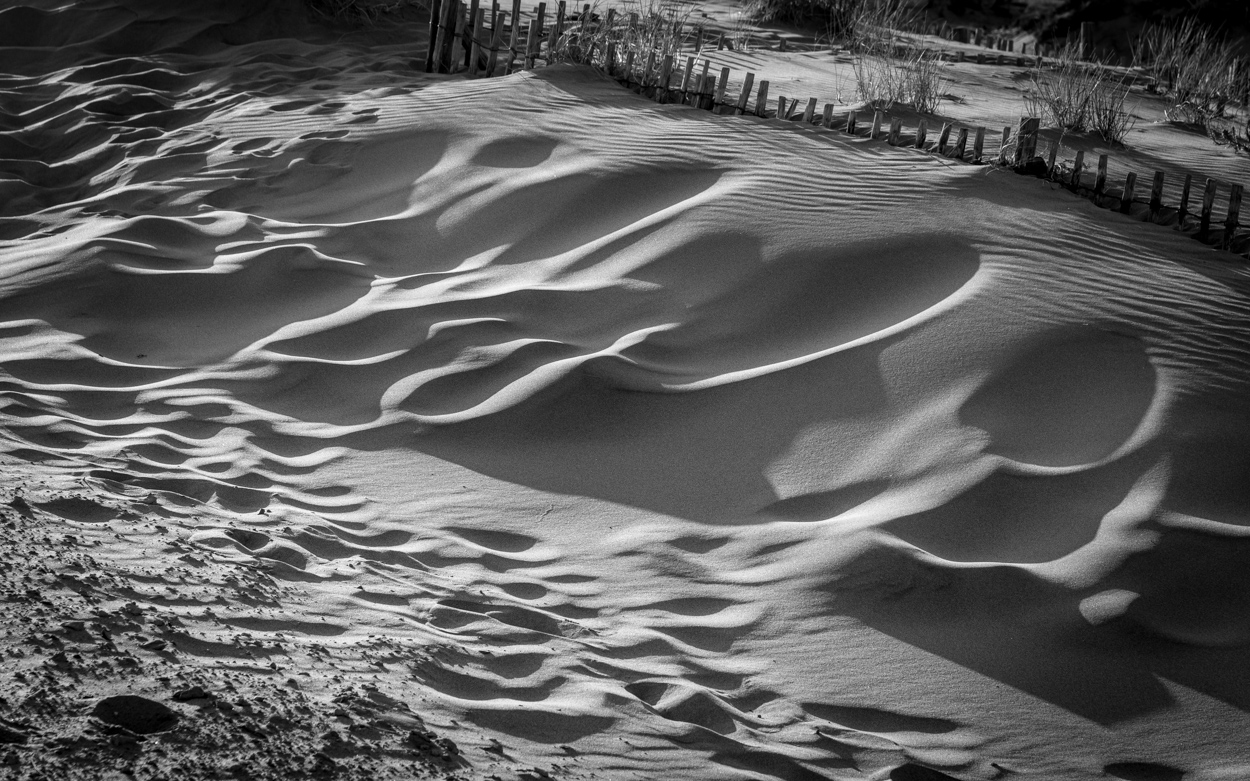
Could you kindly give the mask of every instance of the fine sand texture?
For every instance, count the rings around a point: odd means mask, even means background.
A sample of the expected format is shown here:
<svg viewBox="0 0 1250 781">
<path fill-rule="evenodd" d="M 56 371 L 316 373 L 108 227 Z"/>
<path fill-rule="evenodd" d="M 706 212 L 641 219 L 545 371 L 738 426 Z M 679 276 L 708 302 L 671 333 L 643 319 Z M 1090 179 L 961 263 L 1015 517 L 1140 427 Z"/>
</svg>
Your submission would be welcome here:
<svg viewBox="0 0 1250 781">
<path fill-rule="evenodd" d="M 5 8 L 0 26 L 44 41 L 41 50 L 5 39 L 0 193 L 0 778 L 706 779 L 1235 781 L 1250 773 L 1250 268 L 1165 226 L 1135 222 L 1036 180 L 817 129 L 652 103 L 587 68 L 564 65 L 477 82 L 416 73 L 411 42 L 364 47 L 353 37 L 236 39 L 245 8 L 192 22 L 139 3 Z"/>
</svg>

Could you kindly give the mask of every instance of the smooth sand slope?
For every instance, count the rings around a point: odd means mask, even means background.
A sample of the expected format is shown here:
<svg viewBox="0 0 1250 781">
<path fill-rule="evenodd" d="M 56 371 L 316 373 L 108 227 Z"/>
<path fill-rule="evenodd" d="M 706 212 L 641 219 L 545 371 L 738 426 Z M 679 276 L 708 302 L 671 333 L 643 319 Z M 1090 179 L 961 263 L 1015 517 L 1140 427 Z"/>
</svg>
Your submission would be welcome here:
<svg viewBox="0 0 1250 781">
<path fill-rule="evenodd" d="M 563 66 L 497 80 L 441 82 L 369 65 L 400 54 L 284 39 L 225 49 L 196 39 L 156 62 L 114 55 L 47 74 L 18 56 L 4 89 L 28 102 L 4 116 L 4 236 L 0 249 L 0 410 L 9 623 L 33 645 L 0 672 L 0 719 L 28 742 L 12 744 L 0 774 L 99 761 L 150 778 L 180 766 L 168 755 L 197 723 L 252 725 L 177 773 L 275 773 L 278 741 L 319 773 L 637 779 L 1237 779 L 1250 776 L 1250 326 L 1250 272 L 1238 261 L 1158 226 L 1133 222 L 1033 180 L 829 133 L 651 103 L 584 69 Z M 182 721 L 138 744 L 90 738 L 113 718 L 93 703 L 123 693 L 163 702 Z M 240 707 L 208 708 L 240 689 L 299 729 Z M 103 626 L 134 663 L 109 658 Z M 459 754 L 426 744 L 451 737 Z"/>
</svg>

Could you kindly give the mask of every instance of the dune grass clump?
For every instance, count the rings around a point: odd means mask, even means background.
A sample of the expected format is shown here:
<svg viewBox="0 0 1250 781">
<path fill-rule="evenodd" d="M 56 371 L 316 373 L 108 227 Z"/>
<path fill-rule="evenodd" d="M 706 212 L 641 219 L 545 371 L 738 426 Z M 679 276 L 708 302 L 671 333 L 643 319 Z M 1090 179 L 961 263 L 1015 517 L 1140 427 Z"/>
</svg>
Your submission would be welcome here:
<svg viewBox="0 0 1250 781">
<path fill-rule="evenodd" d="M 942 62 L 938 53 L 927 50 L 897 50 L 888 43 L 869 47 L 858 55 L 853 64 L 857 90 L 862 99 L 878 109 L 888 109 L 897 104 L 907 105 L 921 113 L 934 113 L 946 86 Z"/>
<path fill-rule="evenodd" d="M 1215 121 L 1223 119 L 1230 103 L 1247 92 L 1247 76 L 1238 66 L 1238 53 L 1235 45 L 1192 17 L 1170 25 L 1147 24 L 1135 42 L 1133 53 L 1134 65 L 1150 78 L 1154 89 L 1170 98 L 1171 106 L 1164 112 L 1169 121 L 1205 130 Z"/>
<path fill-rule="evenodd" d="M 1073 132 L 1096 131 L 1105 141 L 1121 144 L 1136 121 L 1125 106 L 1131 81 L 1105 62 L 1080 60 L 1078 46 L 1070 45 L 1062 50 L 1047 64 L 1040 61 L 1031 74 L 1029 87 L 1024 96 L 1025 107 L 1027 115 L 1041 118 L 1049 125 Z"/>
<path fill-rule="evenodd" d="M 617 61 L 622 63 L 631 50 L 641 65 L 652 51 L 658 59 L 668 55 L 677 55 L 692 33 L 687 28 L 692 11 L 690 7 L 671 0 L 627 0 L 622 10 L 610 16 L 593 5 L 591 12 L 566 27 L 550 52 L 551 62 L 563 61 L 587 64 L 601 63 L 610 44 L 615 44 Z"/>
</svg>

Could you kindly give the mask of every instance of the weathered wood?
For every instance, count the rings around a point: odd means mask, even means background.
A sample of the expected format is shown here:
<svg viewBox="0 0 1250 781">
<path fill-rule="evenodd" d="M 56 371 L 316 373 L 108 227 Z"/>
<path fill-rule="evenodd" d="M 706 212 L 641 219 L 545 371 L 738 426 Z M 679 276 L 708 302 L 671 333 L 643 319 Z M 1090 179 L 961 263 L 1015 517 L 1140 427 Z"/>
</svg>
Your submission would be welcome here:
<svg viewBox="0 0 1250 781">
<path fill-rule="evenodd" d="M 1071 182 L 1071 186 L 1075 189 L 1079 191 L 1081 183 L 1081 176 L 1083 167 L 1084 151 L 1078 151 L 1075 157 Z"/>
<path fill-rule="evenodd" d="M 802 123 L 809 126 L 813 120 L 817 103 L 817 99 L 813 97 L 808 100 L 807 105 L 802 116 Z"/>
<path fill-rule="evenodd" d="M 1185 217 L 1188 216 L 1188 206 L 1190 197 L 1192 182 L 1192 174 L 1187 174 L 1183 183 L 1182 192 L 1177 212 L 1178 216 L 1178 220 L 1176 228 L 1179 230 L 1183 228 Z"/>
<path fill-rule="evenodd" d="M 703 29 L 701 25 L 697 25 L 694 29 L 695 47 L 695 54 L 698 55 L 701 53 L 703 37 Z"/>
<path fill-rule="evenodd" d="M 902 117 L 896 117 L 891 120 L 888 137 L 886 142 L 893 146 L 898 146 L 900 137 L 902 124 Z"/>
<path fill-rule="evenodd" d="M 717 45 L 717 51 L 720 51 L 724 49 L 725 41 L 725 33 L 721 32 L 718 38 Z"/>
<path fill-rule="evenodd" d="M 1239 212 L 1243 187 L 1239 184 L 1233 184 L 1230 190 L 1228 211 L 1226 217 L 1224 234 L 1222 244 L 1225 249 L 1231 248 L 1235 232 L 1238 225 Z"/>
<path fill-rule="evenodd" d="M 953 126 L 951 123 L 943 123 L 937 144 L 937 151 L 939 155 L 945 155 L 949 141 L 949 137 Z"/>
<path fill-rule="evenodd" d="M 615 78 L 616 74 L 616 41 L 609 41 L 606 48 L 605 57 L 605 68 L 609 76 Z"/>
<path fill-rule="evenodd" d="M 855 134 L 857 127 L 857 114 L 854 110 L 848 111 L 845 127 L 845 132 L 849 134 Z"/>
<path fill-rule="evenodd" d="M 645 62 L 644 67 L 639 79 L 639 83 L 645 88 L 653 86 L 653 75 L 656 55 L 656 51 L 653 49 L 648 52 L 648 56 Z"/>
<path fill-rule="evenodd" d="M 1041 119 L 1030 117 L 1021 119 L 1017 136 L 1014 165 L 1019 167 L 1027 163 L 1035 156 Z"/>
<path fill-rule="evenodd" d="M 1137 176 L 1135 172 L 1130 171 L 1126 176 L 1123 191 L 1121 197 L 1121 203 L 1120 212 L 1127 215 L 1130 211 L 1135 194 L 1135 189 Z"/>
<path fill-rule="evenodd" d="M 1000 165 L 1005 165 L 1007 161 L 1008 148 L 1010 144 L 1011 127 L 1005 126 L 1002 132 L 1002 137 L 997 162 Z"/>
<path fill-rule="evenodd" d="M 1206 181 L 1201 210 L 1200 215 L 1200 222 L 1199 237 L 1205 241 L 1209 232 L 1211 219 L 1211 214 L 1217 187 L 1216 181 L 1209 177 Z"/>
<path fill-rule="evenodd" d="M 482 54 L 482 44 L 480 40 L 480 33 L 484 26 L 484 21 L 485 9 L 479 7 L 474 17 L 471 35 L 471 43 L 469 67 L 469 76 L 472 77 L 477 75 Z"/>
<path fill-rule="evenodd" d="M 820 124 L 826 128 L 832 128 L 832 119 L 834 107 L 833 103 L 826 103 L 824 107 Z"/>
<path fill-rule="evenodd" d="M 736 114 L 741 115 L 745 114 L 747 105 L 749 100 L 753 85 L 754 75 L 751 71 L 745 75 L 742 88 L 736 109 Z"/>
<path fill-rule="evenodd" d="M 556 18 L 549 34 L 548 45 L 549 52 L 554 52 L 558 42 L 563 32 L 563 27 L 566 14 L 566 0 L 559 0 L 557 8 Z"/>
<path fill-rule="evenodd" d="M 681 95 L 680 97 L 683 104 L 687 101 L 694 68 L 695 56 L 688 56 L 682 79 L 680 89 Z"/>
<path fill-rule="evenodd" d="M 631 85 L 634 81 L 634 65 L 635 53 L 632 49 L 626 52 L 626 58 L 624 66 L 624 73 L 625 81 L 627 86 Z"/>
<path fill-rule="evenodd" d="M 722 67 L 719 78 L 717 82 L 716 90 L 713 107 L 725 103 L 725 94 L 730 73 L 729 67 Z"/>
<path fill-rule="evenodd" d="M 1046 165 L 1046 178 L 1049 179 L 1053 178 L 1058 153 L 1060 144 L 1057 139 L 1051 143 Z"/>
<path fill-rule="evenodd" d="M 917 132 L 914 147 L 918 149 L 922 149 L 926 140 L 927 130 L 927 119 L 923 118 L 920 118 L 918 124 Z"/>
<path fill-rule="evenodd" d="M 1098 157 L 1096 180 L 1095 180 L 1094 193 L 1095 197 L 1100 197 L 1105 193 L 1107 175 L 1108 161 L 1108 155 L 1103 154 Z"/>
<path fill-rule="evenodd" d="M 509 74 L 513 72 L 515 63 L 519 49 L 518 48 L 520 31 L 521 13 L 521 0 L 513 0 L 511 17 L 510 34 L 508 46 L 508 56 L 505 66 L 505 74 Z"/>
<path fill-rule="evenodd" d="M 776 119 L 783 120 L 788 117 L 787 106 L 787 100 L 785 96 L 778 95 L 778 108 L 776 114 Z"/>
<path fill-rule="evenodd" d="M 469 68 L 472 55 L 472 44 L 475 39 L 479 26 L 474 23 L 478 19 L 479 4 L 480 0 L 472 0 L 464 27 L 459 32 L 461 43 L 463 63 L 463 68 Z"/>
<path fill-rule="evenodd" d="M 457 16 L 459 4 L 458 0 L 444 0 L 444 6 L 438 33 L 438 42 L 436 46 L 436 57 L 435 70 L 439 73 L 446 73 L 450 70 L 455 20 Z"/>
<path fill-rule="evenodd" d="M 673 55 L 665 55 L 662 62 L 660 74 L 657 84 L 658 91 L 656 97 L 657 101 L 661 103 L 665 103 L 669 101 L 670 84 L 672 71 Z"/>
<path fill-rule="evenodd" d="M 757 116 L 765 116 L 767 109 L 767 104 L 769 84 L 769 80 L 761 80 L 758 87 L 758 92 L 755 107 L 755 112 Z"/>
<path fill-rule="evenodd" d="M 965 154 L 969 132 L 968 128 L 960 128 L 956 143 L 955 148 L 952 154 L 953 158 L 962 160 Z"/>
<path fill-rule="evenodd" d="M 883 115 L 880 110 L 874 110 L 873 120 L 869 137 L 872 140 L 876 140 L 880 131 Z"/>
<path fill-rule="evenodd" d="M 1160 211 L 1162 204 L 1162 196 L 1165 179 L 1165 173 L 1162 171 L 1156 171 L 1153 178 L 1149 206 L 1151 216 L 1154 217 Z"/>
<path fill-rule="evenodd" d="M 696 105 L 702 107 L 704 93 L 710 90 L 709 75 L 710 62 L 705 59 L 702 62 L 702 67 L 699 79 L 699 84 L 697 92 L 698 96 L 696 100 Z"/>
<path fill-rule="evenodd" d="M 440 26 L 443 9 L 442 0 L 431 0 L 429 32 L 429 40 L 426 57 L 423 70 L 427 73 L 433 72 L 440 30 Z"/>
<path fill-rule="evenodd" d="M 977 127 L 974 139 L 972 161 L 975 164 L 980 164 L 983 159 L 984 142 L 986 130 L 984 127 Z"/>
<path fill-rule="evenodd" d="M 487 57 L 485 76 L 493 77 L 498 66 L 498 53 L 503 47 L 504 32 L 507 21 L 507 12 L 498 11 L 493 18 L 493 29 L 490 38 L 490 47 Z"/>
</svg>

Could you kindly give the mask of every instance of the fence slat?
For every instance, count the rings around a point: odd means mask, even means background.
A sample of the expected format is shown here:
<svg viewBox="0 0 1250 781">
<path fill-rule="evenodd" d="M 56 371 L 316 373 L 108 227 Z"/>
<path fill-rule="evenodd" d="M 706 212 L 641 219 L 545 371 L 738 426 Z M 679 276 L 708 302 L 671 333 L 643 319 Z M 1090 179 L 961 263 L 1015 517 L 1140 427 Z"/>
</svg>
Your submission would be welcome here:
<svg viewBox="0 0 1250 781">
<path fill-rule="evenodd" d="M 424 72 L 429 73 L 434 69 L 435 55 L 439 38 L 441 18 L 443 14 L 443 0 L 432 0 L 430 10 L 429 41 L 426 58 L 424 64 Z"/>
<path fill-rule="evenodd" d="M 1162 204 L 1162 195 L 1165 179 L 1165 175 L 1163 171 L 1156 171 L 1153 178 L 1149 207 L 1151 216 L 1154 217 L 1160 211 Z"/>
<path fill-rule="evenodd" d="M 1208 178 L 1206 182 L 1200 216 L 1200 227 L 1199 236 L 1202 240 L 1206 239 L 1209 232 L 1212 209 L 1216 193 L 1217 185 L 1214 179 Z"/>
<path fill-rule="evenodd" d="M 997 163 L 1004 166 L 1007 162 L 1007 151 L 1010 141 L 1011 127 L 1005 126 L 1002 132 L 1002 136 Z"/>
<path fill-rule="evenodd" d="M 948 145 L 950 133 L 953 127 L 951 123 L 944 123 L 940 133 L 938 142 L 937 143 L 937 151 L 939 155 L 945 155 L 947 145 Z"/>
<path fill-rule="evenodd" d="M 751 93 L 754 77 L 753 72 L 748 72 L 745 76 L 744 81 L 738 103 L 736 109 L 736 114 L 741 115 L 745 113 L 747 104 Z"/>
<path fill-rule="evenodd" d="M 968 128 L 960 128 L 955 147 L 951 157 L 962 160 L 964 156 L 966 149 L 968 137 Z"/>
<path fill-rule="evenodd" d="M 975 134 L 973 150 L 973 157 L 972 162 L 979 165 L 983 159 L 984 140 L 986 131 L 985 127 L 978 127 Z"/>
<path fill-rule="evenodd" d="M 1095 197 L 1100 197 L 1104 194 L 1106 183 L 1108 163 L 1108 155 L 1102 153 L 1098 159 L 1096 180 L 1095 181 L 1094 193 Z"/>
<path fill-rule="evenodd" d="M 845 128 L 845 132 L 849 134 L 855 134 L 857 127 L 857 113 L 853 110 L 848 111 Z"/>
<path fill-rule="evenodd" d="M 1081 183 L 1081 175 L 1083 167 L 1084 155 L 1084 151 L 1082 150 L 1077 152 L 1074 162 L 1071 186 L 1075 189 L 1079 190 Z"/>
<path fill-rule="evenodd" d="M 1178 222 L 1176 228 L 1178 230 L 1182 229 L 1185 218 L 1188 216 L 1188 206 L 1190 197 L 1192 181 L 1192 174 L 1187 174 L 1184 181 L 1182 191 L 1180 202 L 1178 208 Z"/>
<path fill-rule="evenodd" d="M 832 128 L 832 118 L 834 107 L 833 103 L 826 103 L 822 115 L 821 126 L 828 128 Z"/>
<path fill-rule="evenodd" d="M 896 117 L 891 120 L 887 141 L 890 145 L 895 146 L 899 145 L 899 140 L 902 124 L 902 117 Z"/>
<path fill-rule="evenodd" d="M 817 98 L 811 97 L 808 101 L 807 105 L 802 116 L 802 121 L 804 125 L 810 125 L 813 120 L 817 103 Z"/>
<path fill-rule="evenodd" d="M 765 116 L 766 112 L 769 84 L 769 80 L 761 80 L 759 84 L 756 102 L 755 110 L 756 116 Z"/>
<path fill-rule="evenodd" d="M 1222 244 L 1225 249 L 1230 249 L 1233 241 L 1235 231 L 1238 225 L 1238 221 L 1240 205 L 1242 194 L 1242 185 L 1238 184 L 1232 184 L 1229 200 L 1229 205 L 1227 215 L 1225 222 L 1225 230 Z"/>
<path fill-rule="evenodd" d="M 681 95 L 681 103 L 686 103 L 694 70 L 695 56 L 688 56 L 684 71 L 680 89 Z"/>
<path fill-rule="evenodd" d="M 713 107 L 714 109 L 717 105 L 725 103 L 725 94 L 730 73 L 729 67 L 722 67 L 717 84 Z"/>
<path fill-rule="evenodd" d="M 918 149 L 922 149 L 926 140 L 927 130 L 927 120 L 924 118 L 920 118 L 918 124 L 917 133 L 914 147 Z"/>
<path fill-rule="evenodd" d="M 1019 167 L 1026 164 L 1035 156 L 1040 122 L 1039 118 L 1030 117 L 1021 119 L 1017 139 L 1015 154 L 1015 166 Z"/>
<path fill-rule="evenodd" d="M 1121 204 L 1120 209 L 1121 213 L 1126 214 L 1130 212 L 1131 206 L 1135 193 L 1135 189 L 1137 176 L 1135 172 L 1130 171 L 1126 176 L 1126 178 L 1121 199 Z"/>
<path fill-rule="evenodd" d="M 1056 163 L 1057 155 L 1059 148 L 1059 141 L 1057 139 L 1051 143 L 1047 160 L 1046 169 L 1046 176 L 1048 179 L 1052 178 Z"/>
<path fill-rule="evenodd" d="M 869 136 L 870 140 L 876 140 L 880 131 L 883 114 L 880 110 L 874 110 L 873 120 Z"/>
</svg>

